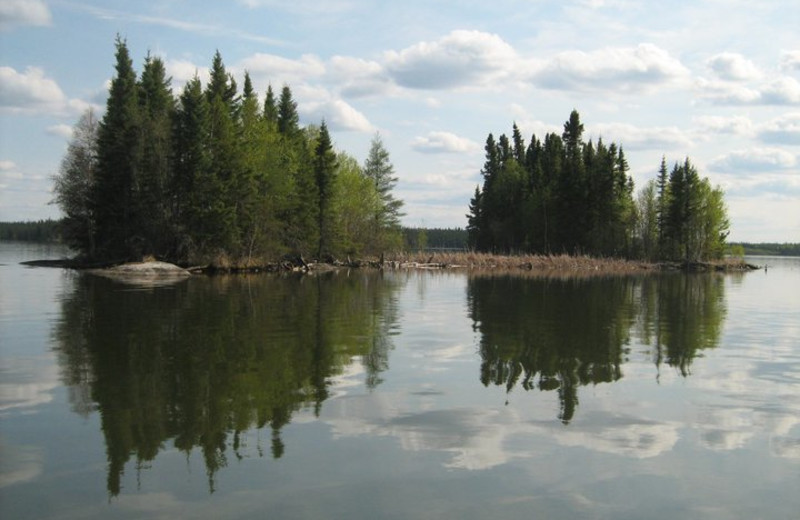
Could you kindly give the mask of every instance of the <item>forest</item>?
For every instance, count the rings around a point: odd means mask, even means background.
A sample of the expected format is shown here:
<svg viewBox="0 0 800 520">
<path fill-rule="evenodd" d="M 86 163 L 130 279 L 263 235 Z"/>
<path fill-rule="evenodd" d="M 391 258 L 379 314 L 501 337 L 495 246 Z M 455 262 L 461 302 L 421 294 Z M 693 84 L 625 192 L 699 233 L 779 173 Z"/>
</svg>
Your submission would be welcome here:
<svg viewBox="0 0 800 520">
<path fill-rule="evenodd" d="M 99 122 L 90 110 L 75 125 L 73 136 L 54 182 L 55 201 L 64 215 L 61 237 L 87 259 L 112 261 L 135 260 L 148 256 L 182 262 L 213 262 L 218 265 L 251 266 L 287 253 L 323 258 L 341 255 L 373 254 L 400 247 L 402 236 L 400 225 L 402 202 L 392 194 L 397 178 L 379 134 L 374 137 L 364 165 L 346 153 L 334 150 L 326 122 L 302 128 L 290 87 L 284 84 L 278 96 L 269 86 L 262 105 L 247 73 L 240 93 L 235 78 L 227 72 L 219 52 L 214 56 L 207 85 L 196 76 L 175 97 L 162 59 L 147 54 L 141 74 L 136 75 L 125 40 L 116 38 L 116 64 L 104 116 Z"/>
<path fill-rule="evenodd" d="M 403 203 L 392 194 L 398 179 L 379 134 L 374 136 L 364 165 L 345 152 L 335 150 L 325 121 L 301 128 L 296 103 L 287 84 L 277 96 L 270 84 L 261 103 L 246 71 L 241 93 L 233 76 L 227 72 L 219 52 L 215 54 L 206 86 L 195 76 L 175 97 L 161 59 L 147 54 L 140 76 L 135 71 L 124 39 L 116 39 L 116 63 L 103 118 L 99 122 L 90 110 L 78 122 L 54 183 L 55 200 L 63 214 L 60 237 L 86 259 L 113 261 L 134 260 L 149 256 L 185 263 L 202 262 L 223 266 L 253 267 L 287 254 L 313 257 L 322 260 L 430 247 L 463 248 L 464 230 L 402 229 Z M 468 209 L 467 248 L 481 252 L 589 255 L 689 262 L 722 257 L 729 225 L 722 191 L 701 177 L 688 159 L 669 170 L 663 157 L 657 177 L 636 194 L 622 145 L 583 139 L 584 126 L 577 111 L 573 109 L 561 135 L 549 132 L 541 141 L 534 134 L 527 145 L 515 123 L 511 137 L 488 134 L 482 184 L 476 187 Z"/>
<path fill-rule="evenodd" d="M 467 226 L 469 245 L 476 250 L 501 253 L 586 254 L 597 256 L 689 261 L 718 258 L 724 254 L 729 225 L 722 190 L 712 187 L 707 179 L 702 179 L 688 158 L 668 171 L 664 157 L 656 180 L 650 182 L 634 197 L 634 185 L 622 145 L 582 140 L 584 127 L 577 111 L 573 110 L 565 124 L 563 134 L 548 133 L 542 141 L 534 135 L 527 146 L 518 127 L 514 123 L 511 140 L 504 134 L 496 140 L 491 133 L 486 140 L 482 187 L 478 185 L 470 202 Z"/>
</svg>

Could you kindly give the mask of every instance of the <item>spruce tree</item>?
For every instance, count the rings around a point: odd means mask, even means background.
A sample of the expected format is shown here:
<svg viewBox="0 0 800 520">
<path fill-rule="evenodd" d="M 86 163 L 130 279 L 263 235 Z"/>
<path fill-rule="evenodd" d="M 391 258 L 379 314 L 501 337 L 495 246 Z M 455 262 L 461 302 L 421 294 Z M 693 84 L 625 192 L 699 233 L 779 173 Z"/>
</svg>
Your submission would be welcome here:
<svg viewBox="0 0 800 520">
<path fill-rule="evenodd" d="M 282 89 L 278 105 L 277 122 L 279 132 L 285 136 L 294 137 L 299 133 L 299 116 L 297 110 L 297 104 L 294 100 L 290 89 L 288 85 L 284 85 Z"/>
<path fill-rule="evenodd" d="M 278 124 L 278 108 L 274 93 L 271 85 L 269 85 L 266 93 L 263 111 L 263 116 L 269 127 L 277 130 Z"/>
<path fill-rule="evenodd" d="M 317 257 L 322 259 L 324 254 L 328 255 L 333 253 L 335 243 L 332 209 L 332 200 L 336 168 L 336 160 L 327 126 L 323 119 L 320 127 L 320 131 L 315 150 L 314 161 L 314 169 L 318 198 L 318 209 L 317 213 L 318 219 L 319 239 L 317 251 Z"/>
<path fill-rule="evenodd" d="M 163 61 L 148 54 L 140 79 L 138 97 L 141 114 L 140 167 L 136 181 L 137 191 L 136 201 L 137 213 L 141 215 L 141 220 L 144 253 L 162 256 L 168 254 L 173 242 L 174 231 L 168 190 L 171 180 L 171 121 L 174 108 L 174 99 Z"/>
<path fill-rule="evenodd" d="M 210 167 L 209 184 L 217 188 L 216 199 L 207 201 L 210 214 L 206 229 L 210 233 L 206 238 L 205 247 L 209 253 L 228 252 L 236 251 L 240 245 L 237 221 L 237 207 L 239 203 L 237 187 L 241 173 L 241 158 L 237 144 L 236 120 L 239 108 L 235 82 L 226 70 L 218 51 L 212 63 L 211 78 L 205 92 L 209 106 L 209 149 Z"/>
<path fill-rule="evenodd" d="M 139 173 L 140 117 L 137 80 L 126 43 L 118 36 L 116 42 L 116 56 L 115 75 L 112 80 L 104 116 L 98 131 L 97 169 L 92 197 L 92 211 L 94 219 L 95 244 L 97 255 L 106 259 L 134 259 L 142 253 L 142 238 L 139 234 L 141 227 L 135 199 L 135 183 Z"/>
<path fill-rule="evenodd" d="M 210 220 L 214 216 L 212 211 L 219 188 L 216 177 L 212 175 L 209 142 L 211 138 L 209 104 L 199 78 L 196 76 L 186 84 L 180 97 L 173 124 L 173 174 L 172 187 L 175 221 L 177 229 L 175 243 L 172 247 L 179 258 L 191 257 L 200 252 L 211 239 Z"/>
</svg>

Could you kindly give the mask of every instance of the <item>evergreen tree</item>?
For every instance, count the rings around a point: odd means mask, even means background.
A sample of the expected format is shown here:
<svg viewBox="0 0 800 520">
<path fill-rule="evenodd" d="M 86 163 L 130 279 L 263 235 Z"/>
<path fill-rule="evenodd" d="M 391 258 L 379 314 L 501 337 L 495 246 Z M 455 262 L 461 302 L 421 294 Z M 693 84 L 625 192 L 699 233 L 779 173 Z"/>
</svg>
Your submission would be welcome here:
<svg viewBox="0 0 800 520">
<path fill-rule="evenodd" d="M 215 176 L 212 175 L 209 142 L 211 138 L 211 128 L 209 104 L 200 80 L 196 76 L 186 84 L 180 97 L 173 124 L 173 179 L 172 183 L 173 207 L 177 229 L 174 250 L 179 257 L 191 256 L 200 252 L 211 239 L 215 205 L 220 187 Z"/>
<path fill-rule="evenodd" d="M 398 180 L 394 175 L 394 169 L 389 157 L 389 153 L 384 146 L 380 134 L 375 134 L 371 142 L 370 149 L 363 168 L 363 174 L 372 181 L 380 199 L 380 204 L 374 216 L 374 220 L 377 232 L 376 236 L 399 239 L 400 219 L 403 215 L 401 211 L 404 202 L 395 198 L 392 192 Z M 387 247 L 389 243 L 384 244 L 376 243 L 375 247 L 380 248 Z"/>
<path fill-rule="evenodd" d="M 314 162 L 314 169 L 318 198 L 318 219 L 319 239 L 317 251 L 318 258 L 323 258 L 323 254 L 329 254 L 333 253 L 334 235 L 332 208 L 332 199 L 336 168 L 336 156 L 333 149 L 329 133 L 324 119 L 320 127 L 320 132 L 315 149 Z"/>
<path fill-rule="evenodd" d="M 264 234 L 263 223 L 264 214 L 261 207 L 264 203 L 264 193 L 261 189 L 264 185 L 263 156 L 268 153 L 264 146 L 267 141 L 267 123 L 261 114 L 257 96 L 253 87 L 249 74 L 245 72 L 239 123 L 239 154 L 241 158 L 240 169 L 234 177 L 233 191 L 236 202 L 236 219 L 241 247 L 240 256 L 250 259 L 256 253 Z"/>
<path fill-rule="evenodd" d="M 282 89 L 278 105 L 277 122 L 279 132 L 284 135 L 291 137 L 296 136 L 299 132 L 299 116 L 297 110 L 297 104 L 293 99 L 291 91 L 288 85 L 284 85 Z"/>
<path fill-rule="evenodd" d="M 585 127 L 581 122 L 577 111 L 573 110 L 568 121 L 564 125 L 564 130 L 562 137 L 565 147 L 564 168 L 559 177 L 558 200 L 557 212 L 559 225 L 557 247 L 563 251 L 570 253 L 579 253 L 586 242 L 586 232 L 588 227 L 587 210 L 587 186 L 584 160 L 582 150 L 583 145 L 582 136 Z"/>
<path fill-rule="evenodd" d="M 226 71 L 219 52 L 217 52 L 212 63 L 211 78 L 205 92 L 209 106 L 209 176 L 210 185 L 217 187 L 216 199 L 208 201 L 209 219 L 205 227 L 209 233 L 205 238 L 204 249 L 214 255 L 221 252 L 233 253 L 240 247 L 237 218 L 239 201 L 237 186 L 239 185 L 242 165 L 238 147 L 236 131 L 236 118 L 239 108 L 235 81 Z"/>
<path fill-rule="evenodd" d="M 271 85 L 269 85 L 266 93 L 263 111 L 263 116 L 270 128 L 274 127 L 277 131 L 278 119 L 278 109 L 273 90 Z"/>
<path fill-rule="evenodd" d="M 174 233 L 168 189 L 171 182 L 171 122 L 174 109 L 174 100 L 163 62 L 160 58 L 147 55 L 139 83 L 138 98 L 141 115 L 141 128 L 139 168 L 136 186 L 136 198 L 137 212 L 141 217 L 143 241 L 143 252 L 163 256 L 169 253 L 173 240 Z"/>
<path fill-rule="evenodd" d="M 480 242 L 481 231 L 483 226 L 482 219 L 482 204 L 480 187 L 476 186 L 474 194 L 470 201 L 469 208 L 469 213 L 466 215 L 468 220 L 467 228 L 468 238 L 468 247 L 473 250 L 480 250 L 482 245 Z"/>
<path fill-rule="evenodd" d="M 142 255 L 142 243 L 140 219 L 135 202 L 135 183 L 139 174 L 140 122 L 137 80 L 125 41 L 117 36 L 115 75 L 112 80 L 105 114 L 98 131 L 97 169 L 92 197 L 92 213 L 95 220 L 93 227 L 95 234 L 94 242 L 98 256 L 110 259 L 132 259 Z"/>
</svg>

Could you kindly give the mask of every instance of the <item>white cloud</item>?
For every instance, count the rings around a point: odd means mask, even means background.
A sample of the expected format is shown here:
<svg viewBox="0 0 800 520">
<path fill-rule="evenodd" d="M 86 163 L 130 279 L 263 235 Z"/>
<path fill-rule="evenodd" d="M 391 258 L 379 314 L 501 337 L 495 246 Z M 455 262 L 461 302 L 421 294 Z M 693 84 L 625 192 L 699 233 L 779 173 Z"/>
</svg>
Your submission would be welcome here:
<svg viewBox="0 0 800 520">
<path fill-rule="evenodd" d="M 327 124 L 332 130 L 351 131 L 355 131 L 368 133 L 376 131 L 374 127 L 369 121 L 365 115 L 341 99 L 333 99 L 317 105 L 311 104 L 307 107 L 306 114 L 317 114 L 319 119 L 325 119 Z"/>
<path fill-rule="evenodd" d="M 69 125 L 65 124 L 56 124 L 58 125 L 53 125 L 46 128 L 46 132 L 51 135 L 67 138 L 72 137 L 73 131 L 73 127 Z"/>
<path fill-rule="evenodd" d="M 381 65 L 374 61 L 342 56 L 334 56 L 330 61 L 330 67 L 329 74 L 332 80 L 339 84 L 341 93 L 346 96 L 357 97 L 381 94 L 385 94 L 391 85 Z"/>
<path fill-rule="evenodd" d="M 46 76 L 42 69 L 34 67 L 28 67 L 24 72 L 20 73 L 13 68 L 4 66 L 0 68 L 0 110 L 15 112 L 40 111 L 49 111 L 62 109 L 67 101 L 66 97 L 56 82 Z"/>
<path fill-rule="evenodd" d="M 761 72 L 752 61 L 739 54 L 726 52 L 718 54 L 707 60 L 706 64 L 720 79 L 736 81 L 749 80 L 756 80 L 763 76 Z"/>
<path fill-rule="evenodd" d="M 476 31 L 456 30 L 434 42 L 422 42 L 400 51 L 387 51 L 384 56 L 386 70 L 399 86 L 416 89 L 442 89 L 489 84 L 500 77 L 507 75 L 512 65 L 517 59 L 514 49 L 497 35 Z"/>
<path fill-rule="evenodd" d="M 704 78 L 699 78 L 696 83 L 696 87 L 699 91 L 699 96 L 716 104 L 730 104 L 734 105 L 749 104 L 758 104 L 761 100 L 761 93 L 757 90 L 737 84 L 716 80 L 708 80 Z"/>
<path fill-rule="evenodd" d="M 331 130 L 363 132 L 367 133 L 375 131 L 375 127 L 371 124 L 365 115 L 344 101 L 334 96 L 324 88 L 307 86 L 302 84 L 293 90 L 298 103 L 298 111 L 306 122 L 317 124 L 323 119 Z"/>
<path fill-rule="evenodd" d="M 179 95 L 182 87 L 196 76 L 200 79 L 203 84 L 207 83 L 210 77 L 210 68 L 198 66 L 190 61 L 177 59 L 165 60 L 165 69 L 168 77 L 172 78 L 174 87 L 178 87 L 177 94 Z"/>
<path fill-rule="evenodd" d="M 22 25 L 46 26 L 52 24 L 52 17 L 50 11 L 45 3 L 41 0 L 3 0 L 0 4 L 0 28 L 4 29 L 15 26 Z"/>
<path fill-rule="evenodd" d="M 795 167 L 798 163 L 796 156 L 784 150 L 776 148 L 752 148 L 747 150 L 737 150 L 717 158 L 711 162 L 709 166 L 711 170 L 724 173 L 745 174 L 755 174 L 763 172 L 771 172 L 785 170 Z"/>
<path fill-rule="evenodd" d="M 309 54 L 302 55 L 299 59 L 289 59 L 271 54 L 257 53 L 241 61 L 238 67 L 248 71 L 253 78 L 259 78 L 266 82 L 279 83 L 293 83 L 319 77 L 325 74 L 326 69 L 324 63 L 316 56 Z"/>
<path fill-rule="evenodd" d="M 11 170 L 16 168 L 16 164 L 14 162 L 6 160 L 1 160 L 0 163 L 0 171 L 4 171 Z"/>
<path fill-rule="evenodd" d="M 698 133 L 703 134 L 713 133 L 717 134 L 751 136 L 754 130 L 754 126 L 752 122 L 749 118 L 742 116 L 724 117 L 726 116 L 701 116 L 692 119 L 694 123 L 698 128 Z"/>
<path fill-rule="evenodd" d="M 716 104 L 739 105 L 800 105 L 800 82 L 791 77 L 786 76 L 777 78 L 766 84 L 753 88 L 732 82 L 709 80 L 701 78 L 695 83 L 700 96 Z"/>
<path fill-rule="evenodd" d="M 415 138 L 411 145 L 414 150 L 425 153 L 465 153 L 474 152 L 480 150 L 480 146 L 475 142 L 463 137 L 458 136 L 452 133 L 438 131 L 440 132 L 431 132 L 426 136 L 419 136 Z"/>
<path fill-rule="evenodd" d="M 780 66 L 782 71 L 800 71 L 800 50 L 794 50 L 792 51 L 786 51 L 783 53 Z"/>
<path fill-rule="evenodd" d="M 544 67 L 533 75 L 533 82 L 544 88 L 575 90 L 606 90 L 627 93 L 644 90 L 678 81 L 688 76 L 688 69 L 666 51 L 652 44 L 641 44 L 635 47 L 605 48 L 590 52 L 576 51 L 566 51 L 558 54 L 547 62 Z"/>
<path fill-rule="evenodd" d="M 623 146 L 625 150 L 654 150 L 685 149 L 692 146 L 692 141 L 683 131 L 676 127 L 654 127 L 644 128 L 629 124 L 615 123 L 595 125 L 591 128 L 592 132 L 603 138 L 605 143 L 614 142 Z"/>
<path fill-rule="evenodd" d="M 800 112 L 795 112 L 786 114 L 760 125 L 757 130 L 758 137 L 761 141 L 772 144 L 793 145 L 800 145 Z"/>
<path fill-rule="evenodd" d="M 42 69 L 35 67 L 27 67 L 24 72 L 17 72 L 14 68 L 3 66 L 0 70 L 0 111 L 15 114 L 42 114 L 62 116 L 73 116 L 81 113 L 90 108 L 98 108 L 93 105 L 80 99 L 68 99 L 54 79 L 47 77 Z"/>
<path fill-rule="evenodd" d="M 783 105 L 796 105 L 800 104 L 800 82 L 790 77 L 783 77 L 775 80 L 764 88 L 762 95 L 763 100 L 766 104 Z"/>
</svg>

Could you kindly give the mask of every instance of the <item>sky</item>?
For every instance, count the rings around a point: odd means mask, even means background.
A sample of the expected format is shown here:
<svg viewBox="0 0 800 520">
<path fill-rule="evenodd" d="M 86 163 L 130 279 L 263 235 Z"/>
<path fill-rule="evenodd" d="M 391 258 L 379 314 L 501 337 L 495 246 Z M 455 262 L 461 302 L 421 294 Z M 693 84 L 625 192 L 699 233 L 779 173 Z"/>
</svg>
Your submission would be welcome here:
<svg viewBox="0 0 800 520">
<path fill-rule="evenodd" d="M 136 0 L 0 0 L 0 222 L 60 217 L 52 198 L 52 176 L 57 173 L 75 122 L 89 108 L 102 115 L 114 65 L 115 37 L 124 37 L 138 73 L 148 52 L 164 59 L 176 96 L 195 74 L 205 79 L 216 50 L 240 85 L 247 70 L 258 93 L 289 85 L 298 104 L 302 124 L 327 123 L 336 147 L 364 162 L 372 139 L 379 132 L 399 179 L 394 194 L 405 201 L 404 224 L 417 227 L 465 227 L 469 200 L 480 181 L 487 135 L 510 135 L 515 122 L 526 138 L 561 131 L 573 108 L 580 113 L 586 138 L 623 146 L 637 190 L 656 175 L 663 155 L 670 166 L 688 157 L 702 175 L 725 191 L 731 225 L 730 241 L 800 243 L 800 3 L 783 0 L 672 0 L 665 2 L 622 0 L 490 0 L 405 0 L 401 2 L 356 0 Z"/>
</svg>

